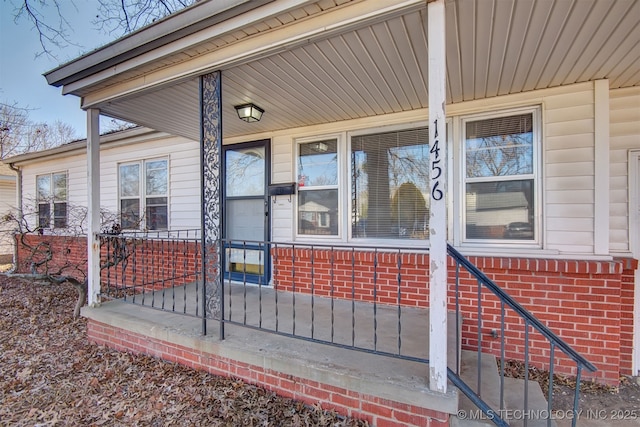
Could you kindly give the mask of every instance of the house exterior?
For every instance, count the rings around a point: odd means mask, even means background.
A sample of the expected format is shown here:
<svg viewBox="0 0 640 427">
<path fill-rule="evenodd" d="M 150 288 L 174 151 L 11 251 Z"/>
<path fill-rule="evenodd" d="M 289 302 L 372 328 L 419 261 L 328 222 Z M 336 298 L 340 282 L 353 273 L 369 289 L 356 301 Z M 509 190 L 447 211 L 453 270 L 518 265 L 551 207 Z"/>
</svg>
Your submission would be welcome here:
<svg viewBox="0 0 640 427">
<path fill-rule="evenodd" d="M 4 216 L 13 210 L 17 206 L 16 191 L 16 185 L 17 177 L 15 171 L 11 170 L 10 167 L 2 162 L 0 162 L 0 216 Z M 11 230 L 5 229 L 7 227 L 0 227 L 0 259 L 8 263 L 12 261 L 13 255 L 13 246 L 11 234 Z"/>
<path fill-rule="evenodd" d="M 337 276 L 357 264 L 391 287 L 403 265 L 402 280 L 409 283 L 402 299 L 375 293 L 372 300 L 409 307 L 460 306 L 467 320 L 485 311 L 494 318 L 462 327 L 462 345 L 497 353 L 501 343 L 491 340 L 504 326 L 519 322 L 499 315 L 499 304 L 490 299 L 481 307 L 470 284 L 464 282 L 454 303 L 450 284 L 442 297 L 424 273 L 433 270 L 438 251 L 433 243 L 444 236 L 449 243 L 599 369 L 584 375 L 606 384 L 617 384 L 621 375 L 640 374 L 640 54 L 638 47 L 640 4 L 631 0 L 568 2 L 453 0 L 452 1 L 204 1 L 45 74 L 49 83 L 81 98 L 89 118 L 87 143 L 10 159 L 23 175 L 23 196 L 35 195 L 42 176 L 66 175 L 68 202 L 88 206 L 90 304 L 98 305 L 100 292 L 97 241 L 99 208 L 115 211 L 123 229 L 168 230 L 202 228 L 204 280 L 219 284 L 221 273 L 285 291 L 337 294 L 363 302 L 371 300 L 370 288 L 348 288 L 347 279 L 330 288 L 315 287 L 321 275 Z M 98 137 L 98 113 L 145 126 L 114 135 Z M 532 340 L 531 363 L 547 370 L 548 343 Z M 260 121 L 238 120 L 238 107 L 251 103 L 264 110 Z M 398 255 L 382 261 L 367 254 L 370 247 L 402 247 Z M 504 350 L 509 358 L 521 358 L 527 331 Z M 96 321 L 91 339 L 110 344 L 108 327 Z M 355 258 L 346 251 L 296 249 L 296 245 L 349 246 Z M 253 365 L 241 365 L 247 379 L 258 383 L 265 373 Z M 223 263 L 212 255 L 222 240 L 233 240 Z M 206 293 L 207 307 L 215 314 L 220 296 L 215 286 Z M 427 412 L 419 423 L 448 423 L 448 416 Z M 575 368 L 560 360 L 556 372 L 575 375 Z M 446 76 L 434 76 L 438 68 L 446 57 Z M 453 281 L 453 264 L 443 278 Z M 293 245 L 267 247 L 262 241 Z M 371 418 L 382 425 L 382 414 Z"/>
</svg>

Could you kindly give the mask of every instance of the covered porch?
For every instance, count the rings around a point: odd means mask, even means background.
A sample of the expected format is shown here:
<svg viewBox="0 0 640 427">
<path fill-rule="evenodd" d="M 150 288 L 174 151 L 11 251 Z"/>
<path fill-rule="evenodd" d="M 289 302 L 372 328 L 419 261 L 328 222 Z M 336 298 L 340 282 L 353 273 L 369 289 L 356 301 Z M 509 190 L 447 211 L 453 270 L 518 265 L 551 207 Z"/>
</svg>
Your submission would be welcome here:
<svg viewBox="0 0 640 427">
<path fill-rule="evenodd" d="M 371 402 L 383 424 L 446 425 L 458 408 L 458 389 L 473 397 L 474 390 L 458 380 L 463 370 L 460 333 L 466 328 L 466 346 L 474 349 L 474 363 L 481 366 L 485 349 L 501 356 L 533 353 L 539 364 L 554 367 L 558 352 L 568 354 L 559 364 L 579 376 L 583 367 L 594 367 L 480 272 L 460 259 L 446 241 L 461 241 L 462 225 L 450 217 L 455 198 L 463 199 L 461 185 L 446 166 L 463 163 L 445 150 L 454 146 L 450 131 L 460 137 L 461 128 L 449 127 L 445 107 L 460 105 L 457 114 L 484 113 L 484 109 L 543 105 L 550 97 L 565 105 L 564 96 L 553 89 L 594 81 L 597 100 L 606 101 L 609 89 L 637 85 L 640 75 L 633 73 L 633 1 L 590 2 L 588 9 L 560 0 L 550 2 L 410 0 L 409 1 L 203 1 L 170 18 L 47 74 L 48 82 L 82 98 L 82 107 L 88 111 L 89 303 L 83 314 L 92 320 L 90 339 L 124 349 L 150 352 L 203 369 L 236 376 L 295 394 L 309 402 L 331 398 L 334 405 L 350 413 L 367 412 L 362 402 Z M 273 253 L 274 282 L 251 286 L 225 281 L 225 214 L 222 147 L 268 139 L 274 143 L 268 157 L 268 185 L 296 185 L 295 143 L 316 132 L 342 136 L 376 126 L 393 128 L 407 125 L 429 127 L 429 147 L 438 147 L 422 170 L 429 176 L 429 239 L 400 249 L 392 256 L 397 265 L 419 267 L 410 292 L 403 288 L 407 276 L 401 268 L 386 272 L 396 284 L 383 301 L 377 275 L 353 281 L 370 293 L 359 294 L 343 281 L 340 299 L 316 284 L 313 267 L 334 252 L 297 228 L 296 200 L 281 207 L 265 192 L 266 235 L 256 237 L 257 244 L 289 246 L 281 255 Z M 109 275 L 100 262 L 101 241 L 119 237 L 100 235 L 100 170 L 99 117 L 103 114 L 201 142 L 200 149 L 201 224 L 196 265 L 186 264 L 194 277 L 170 278 L 170 285 L 128 283 L 138 272 Z M 588 245 L 594 256 L 609 257 L 608 227 L 609 167 L 607 162 L 595 165 L 592 178 L 598 187 L 589 203 L 606 208 L 594 211 Z M 564 260 L 524 258 L 504 260 L 505 266 L 546 272 L 562 263 L 562 274 L 588 274 Z M 345 247 L 341 253 L 378 253 L 351 236 L 350 226 L 361 223 L 345 214 L 337 241 Z M 608 157 L 606 115 L 598 109 L 595 151 L 598 157 Z M 262 120 L 250 124 L 237 118 L 236 106 L 252 103 L 265 110 Z M 545 256 L 543 231 L 527 229 L 525 253 L 532 248 Z M 613 263 L 601 261 L 593 271 L 619 274 Z M 525 214 L 524 219 L 543 223 L 542 207 Z M 303 264 L 312 271 L 300 275 L 282 273 Z M 503 408 L 505 388 L 503 383 L 493 408 Z M 479 399 L 484 382 L 475 372 L 475 396 Z M 461 321 L 460 304 L 473 316 L 471 324 Z M 159 258 L 140 258 L 138 265 L 145 270 Z M 529 99 L 523 94 L 537 90 L 552 96 Z M 585 114 L 581 107 L 568 106 L 570 117 Z M 380 265 L 376 254 L 364 261 L 368 267 Z M 346 271 L 363 260 L 346 258 Z M 158 312 L 149 307 L 159 299 L 164 303 Z M 595 28 L 609 36 L 587 37 Z M 414 260 L 397 263 L 405 254 Z M 112 289 L 115 301 L 105 302 Z M 352 202 L 345 195 L 342 208 Z M 447 186 L 449 178 L 460 187 Z M 495 99 L 509 97 L 503 105 Z"/>
</svg>

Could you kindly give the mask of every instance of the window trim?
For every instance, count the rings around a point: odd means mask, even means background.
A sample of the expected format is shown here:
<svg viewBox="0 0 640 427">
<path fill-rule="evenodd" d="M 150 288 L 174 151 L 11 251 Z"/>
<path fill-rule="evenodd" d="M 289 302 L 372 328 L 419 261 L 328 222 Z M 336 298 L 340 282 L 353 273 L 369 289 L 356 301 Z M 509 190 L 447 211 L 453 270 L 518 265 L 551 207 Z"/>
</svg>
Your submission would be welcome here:
<svg viewBox="0 0 640 427">
<path fill-rule="evenodd" d="M 294 163 L 292 173 L 294 180 L 298 183 L 298 176 L 300 144 L 329 139 L 337 139 L 338 169 L 338 217 L 338 235 L 314 235 L 298 234 L 298 227 L 299 214 L 298 205 L 298 197 L 295 197 L 295 202 L 293 208 L 293 236 L 296 241 L 313 242 L 338 242 L 357 246 L 396 247 L 401 246 L 414 249 L 416 248 L 428 250 L 430 243 L 428 239 L 398 239 L 364 238 L 353 237 L 351 226 L 352 199 L 351 194 L 351 182 L 352 166 L 350 161 L 352 137 L 358 136 L 423 128 L 428 128 L 430 122 L 427 119 L 402 123 L 370 127 L 336 133 L 322 134 L 298 138 L 294 138 Z M 447 118 L 447 165 L 450 177 L 452 168 L 451 134 L 451 120 Z M 448 184 L 447 197 L 451 199 L 450 193 L 453 186 Z M 323 187 L 317 189 L 327 189 Z"/>
<path fill-rule="evenodd" d="M 67 229 L 69 226 L 69 173 L 67 169 L 62 171 L 57 171 L 41 174 L 37 174 L 35 177 L 36 202 L 37 210 L 37 227 L 44 230 L 63 229 Z M 39 194 L 39 187 L 38 183 L 39 177 L 47 176 L 50 178 L 49 195 L 47 202 L 49 206 L 49 224 L 45 227 L 41 226 L 40 221 L 40 208 L 41 202 Z M 54 175 L 65 175 L 65 197 L 64 202 L 56 200 L 54 184 Z M 56 221 L 55 210 L 56 205 L 62 203 L 66 204 L 65 211 L 64 226 L 59 227 L 55 226 Z"/>
<path fill-rule="evenodd" d="M 544 139 L 543 135 L 542 105 L 532 105 L 530 106 L 499 110 L 457 116 L 456 153 L 459 159 L 456 163 L 459 169 L 455 173 L 457 193 L 455 200 L 457 207 L 452 212 L 457 219 L 454 226 L 456 244 L 465 247 L 504 248 L 543 249 L 542 237 L 544 236 L 543 227 L 543 156 L 544 152 L 543 145 Z M 534 237 L 531 241 L 523 240 L 495 239 L 469 239 L 466 235 L 466 187 L 468 180 L 466 173 L 466 122 L 477 121 L 513 116 L 532 113 L 532 139 L 532 173 L 505 177 L 488 177 L 471 180 L 473 182 L 489 182 L 504 181 L 533 180 L 534 220 Z"/>
<path fill-rule="evenodd" d="M 170 195 L 170 173 L 171 169 L 169 156 L 160 156 L 134 160 L 117 162 L 117 203 L 118 221 L 121 222 L 121 200 L 139 200 L 139 213 L 141 220 L 138 229 L 128 228 L 124 230 L 137 231 L 166 231 L 171 229 L 171 221 L 170 214 L 171 210 Z M 160 160 L 166 161 L 167 169 L 167 191 L 164 196 L 158 195 L 146 195 L 146 164 L 149 162 L 158 161 Z M 147 205 L 147 198 L 156 198 L 158 197 L 166 197 L 167 201 L 167 224 L 166 228 L 160 228 L 152 230 L 148 228 L 146 215 Z M 123 197 L 121 193 L 121 179 L 120 170 L 121 166 L 134 165 L 139 165 L 139 193 L 138 197 L 128 196 Z"/>
<path fill-rule="evenodd" d="M 295 197 L 293 221 L 293 236 L 298 241 L 317 241 L 321 242 L 332 241 L 344 241 L 345 238 L 343 217 L 345 209 L 344 197 L 341 185 L 345 180 L 343 163 L 345 147 L 344 138 L 344 133 L 330 133 L 294 139 L 294 167 L 293 171 L 294 179 L 296 183 L 297 193 Z M 312 190 L 337 190 L 338 194 L 338 199 L 337 203 L 338 211 L 338 231 L 336 235 L 320 235 L 300 234 L 298 225 L 300 220 L 299 203 L 299 195 L 300 191 L 307 191 L 307 189 L 301 190 L 298 176 L 300 156 L 300 146 L 303 144 L 322 141 L 336 139 L 337 167 L 337 185 L 316 186 Z"/>
</svg>

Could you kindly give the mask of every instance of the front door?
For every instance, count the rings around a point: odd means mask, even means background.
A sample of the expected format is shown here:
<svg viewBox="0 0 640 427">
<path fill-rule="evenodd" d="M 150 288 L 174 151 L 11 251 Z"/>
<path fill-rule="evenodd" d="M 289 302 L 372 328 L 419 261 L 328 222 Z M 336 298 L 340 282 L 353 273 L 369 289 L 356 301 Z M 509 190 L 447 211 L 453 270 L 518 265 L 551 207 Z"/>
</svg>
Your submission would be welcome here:
<svg viewBox="0 0 640 427">
<path fill-rule="evenodd" d="M 267 192 L 269 169 L 269 140 L 263 140 L 223 147 L 223 160 L 224 182 L 223 186 L 224 262 L 224 279 L 259 284 L 269 284 L 269 251 L 265 242 L 269 240 L 269 206 Z"/>
</svg>

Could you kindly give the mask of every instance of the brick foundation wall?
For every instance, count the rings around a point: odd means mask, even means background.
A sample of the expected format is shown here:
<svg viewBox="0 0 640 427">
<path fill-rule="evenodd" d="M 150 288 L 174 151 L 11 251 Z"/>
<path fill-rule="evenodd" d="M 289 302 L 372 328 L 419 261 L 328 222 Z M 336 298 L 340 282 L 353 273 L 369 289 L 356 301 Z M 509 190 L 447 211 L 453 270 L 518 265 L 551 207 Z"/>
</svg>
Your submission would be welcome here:
<svg viewBox="0 0 640 427">
<path fill-rule="evenodd" d="M 468 257 L 471 261 L 519 303 L 598 368 L 596 373 L 583 372 L 585 378 L 612 385 L 619 384 L 621 360 L 621 286 L 622 262 L 500 258 L 496 257 Z M 478 340 L 477 317 L 477 288 L 475 281 L 462 274 L 461 305 L 465 320 L 463 328 L 463 348 L 476 349 Z M 500 305 L 494 296 L 484 291 L 482 302 L 482 320 L 481 337 L 483 349 L 500 355 L 500 339 L 492 337 L 491 332 L 495 330 L 500 335 Z M 524 353 L 524 323 L 510 310 L 505 310 L 505 333 L 507 337 L 506 358 L 521 360 Z M 530 328 L 529 339 L 530 360 L 533 366 L 548 370 L 550 348 L 547 340 Z M 555 373 L 575 375 L 575 364 L 556 349 Z M 450 309 L 455 308 L 450 300 Z"/>
<path fill-rule="evenodd" d="M 90 319 L 87 326 L 89 340 L 97 344 L 104 345 L 122 351 L 146 354 L 208 372 L 215 375 L 238 378 L 248 383 L 254 384 L 283 396 L 299 400 L 311 405 L 320 403 L 324 409 L 333 409 L 340 414 L 366 420 L 373 426 L 382 427 L 402 427 L 409 426 L 432 427 L 448 427 L 448 414 L 373 396 L 298 377 L 284 374 L 274 370 L 240 362 L 201 351 L 144 336 L 95 321 Z"/>
<path fill-rule="evenodd" d="M 428 308 L 428 289 L 425 284 L 428 280 L 428 255 L 416 253 L 381 252 L 340 250 L 296 249 L 280 247 L 272 251 L 273 273 L 274 288 L 281 291 L 312 293 L 318 296 L 352 299 L 365 302 L 373 302 L 375 292 L 375 301 L 384 304 L 398 304 L 398 287 L 399 275 L 401 279 L 400 305 Z M 377 286 L 373 288 L 374 278 Z"/>
<path fill-rule="evenodd" d="M 112 288 L 134 287 L 138 289 L 147 291 L 158 290 L 168 286 L 181 286 L 195 281 L 197 276 L 200 272 L 200 249 L 198 243 L 173 240 L 127 240 L 127 255 L 126 262 L 121 262 L 117 265 L 101 272 L 102 283 Z M 106 242 L 101 245 L 102 259 L 106 259 L 108 253 L 117 258 L 118 248 L 113 244 L 124 241 L 114 239 L 114 243 Z"/>
</svg>

